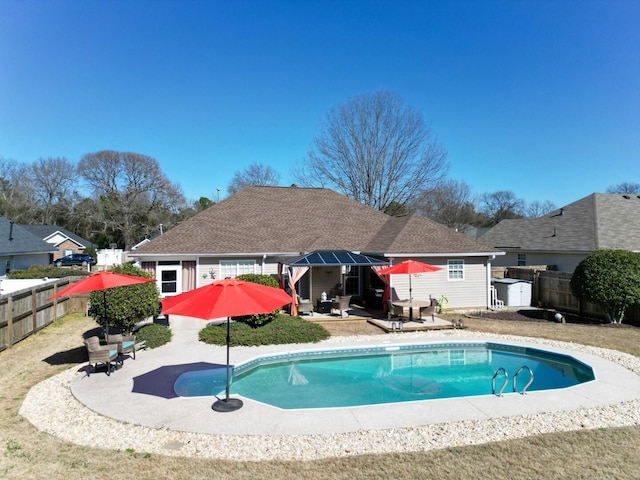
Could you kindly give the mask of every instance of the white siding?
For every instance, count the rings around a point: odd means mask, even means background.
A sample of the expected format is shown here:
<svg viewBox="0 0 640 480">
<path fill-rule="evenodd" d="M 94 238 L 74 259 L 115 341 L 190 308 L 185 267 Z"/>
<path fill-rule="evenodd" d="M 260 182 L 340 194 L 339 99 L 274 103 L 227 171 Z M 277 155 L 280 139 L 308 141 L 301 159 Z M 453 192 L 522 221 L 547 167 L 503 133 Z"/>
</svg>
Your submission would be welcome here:
<svg viewBox="0 0 640 480">
<path fill-rule="evenodd" d="M 232 257 L 224 256 L 226 257 L 199 257 L 197 261 L 197 287 L 209 284 L 214 280 L 222 279 L 220 266 L 221 261 L 238 260 L 251 260 L 255 261 L 254 273 L 259 274 L 271 275 L 275 278 L 277 277 L 278 263 L 270 262 L 270 259 L 263 260 L 263 256 L 248 257 L 244 256 Z"/>
<path fill-rule="evenodd" d="M 426 300 L 430 298 L 440 298 L 443 294 L 448 300 L 448 308 L 486 308 L 487 297 L 486 258 L 466 257 L 452 257 L 450 258 L 438 258 L 434 259 L 416 258 L 415 260 L 441 267 L 440 271 L 421 274 L 412 276 L 411 280 L 413 299 Z M 409 275 L 393 275 L 391 282 L 396 294 L 399 299 L 409 299 Z M 448 277 L 447 260 L 464 259 L 464 280 L 449 281 Z M 395 265 L 405 259 L 394 259 Z"/>
<path fill-rule="evenodd" d="M 557 253 L 544 253 L 518 252 L 510 253 L 508 252 L 505 256 L 498 256 L 491 264 L 494 266 L 506 267 L 518 265 L 518 254 L 526 254 L 526 266 L 540 266 L 545 265 L 554 266 L 558 271 L 572 273 L 577 266 L 587 255 L 583 254 Z"/>
</svg>

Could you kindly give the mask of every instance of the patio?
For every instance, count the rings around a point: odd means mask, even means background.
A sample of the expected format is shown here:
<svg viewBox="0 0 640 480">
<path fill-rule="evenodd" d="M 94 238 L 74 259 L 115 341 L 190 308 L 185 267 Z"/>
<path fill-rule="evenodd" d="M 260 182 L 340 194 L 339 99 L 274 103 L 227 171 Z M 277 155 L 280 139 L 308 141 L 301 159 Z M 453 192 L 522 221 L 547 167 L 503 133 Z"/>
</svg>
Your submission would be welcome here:
<svg viewBox="0 0 640 480">
<path fill-rule="evenodd" d="M 357 303 L 351 305 L 349 309 L 349 316 L 341 317 L 335 313 L 323 313 L 314 311 L 313 315 L 309 314 L 300 315 L 307 320 L 322 324 L 327 322 L 348 321 L 365 321 L 381 329 L 386 333 L 398 333 L 450 329 L 457 328 L 449 321 L 435 316 L 433 321 L 429 318 L 410 320 L 406 317 L 389 320 L 386 314 L 382 310 L 372 309 L 366 309 Z"/>
</svg>

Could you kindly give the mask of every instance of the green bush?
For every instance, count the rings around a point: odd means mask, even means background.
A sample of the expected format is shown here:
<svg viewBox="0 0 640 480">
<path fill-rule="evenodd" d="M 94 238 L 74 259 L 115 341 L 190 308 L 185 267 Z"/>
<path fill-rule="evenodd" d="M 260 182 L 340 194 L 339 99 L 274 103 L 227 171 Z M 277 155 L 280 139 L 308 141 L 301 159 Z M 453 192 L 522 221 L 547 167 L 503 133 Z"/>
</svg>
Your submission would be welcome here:
<svg viewBox="0 0 640 480">
<path fill-rule="evenodd" d="M 32 265 L 28 269 L 22 270 L 12 270 L 6 274 L 9 279 L 39 279 L 47 277 L 48 278 L 62 278 L 72 276 L 86 276 L 90 274 L 85 269 L 79 268 L 60 268 L 52 266 L 45 266 Z"/>
<path fill-rule="evenodd" d="M 279 288 L 279 284 L 273 277 L 269 275 L 259 274 L 245 274 L 237 276 L 237 279 L 244 281 L 263 285 L 276 288 Z"/>
<path fill-rule="evenodd" d="M 277 315 L 273 321 L 259 328 L 252 328 L 244 323 L 234 322 L 230 324 L 230 345 L 235 346 L 251 346 L 304 343 L 316 343 L 330 337 L 329 332 L 320 325 L 306 321 L 298 317 L 292 317 L 285 315 Z M 210 325 L 201 330 L 199 334 L 200 341 L 209 344 L 226 345 L 226 323 L 218 325 Z"/>
<path fill-rule="evenodd" d="M 170 329 L 162 325 L 155 324 L 151 324 L 141 327 L 136 333 L 136 342 L 140 342 L 144 341 L 147 348 L 155 348 L 163 345 L 171 341 L 172 333 Z"/>
<path fill-rule="evenodd" d="M 103 291 L 95 291 L 90 294 L 90 300 L 89 315 L 93 317 L 99 325 L 105 326 L 105 318 L 108 318 L 109 326 L 129 333 L 137 323 L 157 313 L 159 301 L 159 294 L 155 282 L 140 284 L 108 289 Z M 118 273 L 148 278 L 153 278 L 152 274 L 145 272 L 129 263 L 113 267 L 110 271 Z M 106 312 L 105 309 L 105 298 L 106 300 Z"/>
<path fill-rule="evenodd" d="M 595 303 L 600 307 L 609 322 L 614 323 L 622 323 L 626 309 L 631 306 L 640 303 L 640 254 L 624 250 L 602 249 L 594 252 L 582 260 L 574 272 L 571 281 L 571 288 L 574 295 L 579 299 Z"/>
<path fill-rule="evenodd" d="M 234 317 L 235 321 L 247 324 L 250 327 L 254 329 L 265 325 L 273 321 L 278 315 L 279 309 L 273 312 L 262 314 L 258 314 L 246 316 Z M 269 275 L 259 274 L 244 274 L 237 277 L 238 280 L 254 283 L 275 288 L 279 288 L 279 284 L 274 278 Z"/>
</svg>

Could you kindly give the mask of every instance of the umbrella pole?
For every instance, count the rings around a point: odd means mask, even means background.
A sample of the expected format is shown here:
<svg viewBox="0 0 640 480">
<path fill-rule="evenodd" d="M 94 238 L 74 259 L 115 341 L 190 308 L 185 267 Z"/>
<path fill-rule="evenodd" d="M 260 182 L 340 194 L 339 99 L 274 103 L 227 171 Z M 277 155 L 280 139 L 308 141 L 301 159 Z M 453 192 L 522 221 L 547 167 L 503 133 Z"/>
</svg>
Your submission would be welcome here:
<svg viewBox="0 0 640 480">
<path fill-rule="evenodd" d="M 103 289 L 103 301 L 104 305 L 105 325 L 105 338 L 107 345 L 109 342 L 108 319 L 107 301 L 106 298 L 106 291 L 107 290 Z"/>
<path fill-rule="evenodd" d="M 410 296 L 410 300 L 411 304 L 413 302 L 412 291 L 412 276 L 413 275 L 409 274 L 409 286 Z M 410 311 L 409 320 L 410 322 L 413 321 L 413 307 L 410 307 L 409 310 Z"/>
<path fill-rule="evenodd" d="M 213 403 L 212 408 L 214 411 L 221 412 L 231 412 L 240 409 L 243 405 L 242 400 L 234 398 L 229 398 L 230 384 L 230 320 L 227 316 L 226 349 L 226 378 L 225 399 L 219 399 Z"/>
</svg>

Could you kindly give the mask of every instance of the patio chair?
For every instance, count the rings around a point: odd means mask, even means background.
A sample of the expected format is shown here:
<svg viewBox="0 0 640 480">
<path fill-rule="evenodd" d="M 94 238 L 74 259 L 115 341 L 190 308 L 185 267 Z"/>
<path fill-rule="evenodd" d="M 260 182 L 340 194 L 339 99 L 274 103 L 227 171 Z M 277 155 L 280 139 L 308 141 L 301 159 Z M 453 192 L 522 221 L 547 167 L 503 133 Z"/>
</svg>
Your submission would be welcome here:
<svg viewBox="0 0 640 480">
<path fill-rule="evenodd" d="M 434 298 L 432 298 L 430 302 L 430 306 L 426 307 L 423 307 L 419 309 L 419 316 L 421 320 L 422 318 L 423 313 L 426 313 L 427 315 L 431 315 L 432 320 L 435 324 L 435 313 L 436 313 L 439 306 L 438 300 Z"/>
<path fill-rule="evenodd" d="M 404 312 L 404 311 L 403 307 L 395 306 L 393 305 L 391 300 L 387 298 L 386 303 L 387 301 L 387 318 L 390 322 L 393 318 L 397 318 L 402 319 Z"/>
<path fill-rule="evenodd" d="M 128 335 L 116 334 L 109 336 L 109 340 L 110 344 L 117 344 L 118 349 L 118 353 L 121 360 L 125 353 L 131 354 L 131 357 L 135 360 L 136 356 L 135 343 L 135 335 Z"/>
<path fill-rule="evenodd" d="M 333 300 L 331 307 L 331 310 L 338 310 L 340 313 L 341 318 L 345 312 L 349 317 L 349 307 L 350 301 L 352 297 L 351 295 L 348 296 L 337 296 L 334 302 Z"/>
<path fill-rule="evenodd" d="M 310 299 L 303 299 L 298 296 L 298 312 L 299 314 L 306 313 L 313 315 L 314 310 L 313 303 Z"/>
<path fill-rule="evenodd" d="M 117 365 L 119 356 L 118 351 L 118 344 L 113 344 L 101 345 L 98 336 L 93 336 L 84 340 L 89 357 L 89 365 L 93 365 L 94 373 L 97 369 L 97 365 L 101 363 L 106 365 L 107 375 L 110 376 L 112 366 L 112 362 Z M 86 376 L 90 376 L 88 372 Z"/>
</svg>

